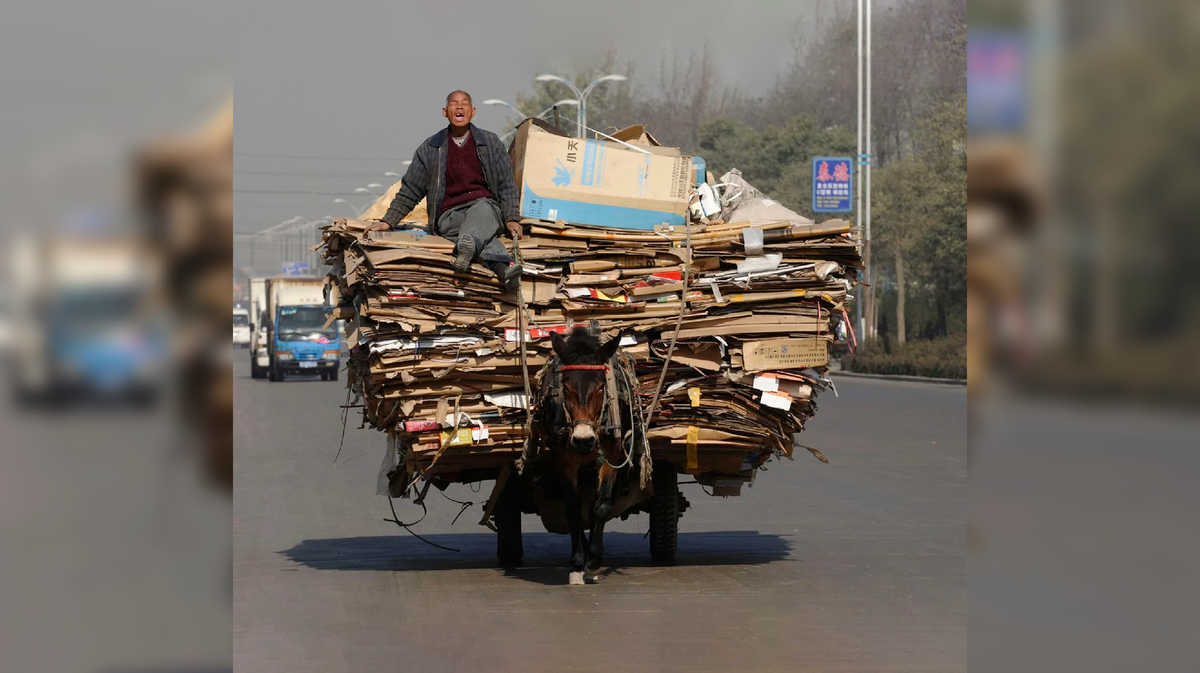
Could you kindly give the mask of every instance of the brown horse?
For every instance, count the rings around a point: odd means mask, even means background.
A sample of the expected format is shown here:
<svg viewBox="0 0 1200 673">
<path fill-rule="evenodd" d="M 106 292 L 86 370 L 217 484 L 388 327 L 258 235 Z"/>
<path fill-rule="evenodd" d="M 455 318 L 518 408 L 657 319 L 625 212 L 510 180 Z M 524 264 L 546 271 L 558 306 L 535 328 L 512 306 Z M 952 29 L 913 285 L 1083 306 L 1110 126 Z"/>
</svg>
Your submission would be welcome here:
<svg viewBox="0 0 1200 673">
<path fill-rule="evenodd" d="M 539 428 L 565 492 L 566 514 L 572 544 L 570 584 L 583 584 L 585 570 L 592 580 L 598 576 L 604 553 L 603 535 L 605 522 L 651 495 L 648 479 L 649 460 L 636 460 L 634 456 L 646 456 L 632 363 L 628 356 L 619 352 L 620 337 L 603 343 L 585 327 L 576 327 L 567 339 L 556 333 L 552 338 L 555 356 L 543 371 L 538 404 Z M 584 525 L 590 525 L 590 536 L 584 533 Z"/>
</svg>

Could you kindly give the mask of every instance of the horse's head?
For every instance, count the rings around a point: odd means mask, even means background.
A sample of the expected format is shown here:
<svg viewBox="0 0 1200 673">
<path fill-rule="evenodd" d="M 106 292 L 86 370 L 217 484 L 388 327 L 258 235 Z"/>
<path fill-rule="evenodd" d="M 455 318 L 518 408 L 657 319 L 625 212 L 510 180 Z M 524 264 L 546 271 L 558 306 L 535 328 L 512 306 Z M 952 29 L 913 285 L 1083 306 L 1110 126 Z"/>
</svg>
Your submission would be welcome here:
<svg viewBox="0 0 1200 673">
<path fill-rule="evenodd" d="M 572 447 L 579 453 L 585 455 L 597 449 L 605 406 L 606 394 L 616 394 L 616 391 L 606 391 L 606 376 L 610 361 L 619 346 L 620 338 L 613 338 L 601 345 L 598 338 L 583 327 L 576 327 L 567 339 L 556 333 L 552 335 L 553 348 L 561 364 L 562 402 L 570 426 Z"/>
</svg>

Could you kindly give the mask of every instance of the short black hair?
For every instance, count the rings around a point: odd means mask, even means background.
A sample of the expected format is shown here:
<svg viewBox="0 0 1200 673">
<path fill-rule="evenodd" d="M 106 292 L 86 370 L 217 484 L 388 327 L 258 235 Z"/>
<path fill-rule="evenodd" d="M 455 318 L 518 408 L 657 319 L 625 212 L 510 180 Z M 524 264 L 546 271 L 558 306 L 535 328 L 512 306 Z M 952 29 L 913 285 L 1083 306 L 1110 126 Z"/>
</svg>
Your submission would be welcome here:
<svg viewBox="0 0 1200 673">
<path fill-rule="evenodd" d="M 456 90 L 448 94 L 446 100 L 446 104 L 448 105 L 451 97 L 452 97 L 456 94 L 461 93 L 467 97 L 469 102 L 473 104 L 473 100 L 468 92 L 461 90 Z"/>
</svg>

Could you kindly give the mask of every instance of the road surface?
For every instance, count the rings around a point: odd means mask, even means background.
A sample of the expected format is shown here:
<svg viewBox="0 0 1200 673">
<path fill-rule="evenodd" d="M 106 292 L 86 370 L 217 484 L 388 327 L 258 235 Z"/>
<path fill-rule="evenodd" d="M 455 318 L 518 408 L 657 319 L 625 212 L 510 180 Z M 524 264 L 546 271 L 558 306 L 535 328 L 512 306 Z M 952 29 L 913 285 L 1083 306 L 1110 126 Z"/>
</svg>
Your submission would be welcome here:
<svg viewBox="0 0 1200 673">
<path fill-rule="evenodd" d="M 342 434 L 338 405 L 345 399 L 344 382 L 252 380 L 244 350 L 235 352 L 234 638 L 234 668 L 242 672 L 465 671 L 963 671 L 967 668 L 966 467 L 966 392 L 964 387 L 837 378 L 840 399 L 827 392 L 804 438 L 832 461 L 826 466 L 799 450 L 795 462 L 774 463 L 741 498 L 711 498 L 694 485 L 682 487 L 692 505 L 680 522 L 678 564 L 655 568 L 649 560 L 645 514 L 617 523 L 605 534 L 608 570 L 597 585 L 567 586 L 568 537 L 545 533 L 533 515 L 524 516 L 525 558 L 519 569 L 500 569 L 495 563 L 494 534 L 476 524 L 490 484 L 478 493 L 453 485 L 446 495 L 475 504 L 451 526 L 461 507 L 431 489 L 428 516 L 415 530 L 455 553 L 429 546 L 388 522 L 387 500 L 374 495 L 375 475 L 383 454 L 383 435 L 350 422 L 336 467 L 333 460 Z M 419 517 L 419 508 L 399 499 L 395 504 L 402 521 Z"/>
</svg>

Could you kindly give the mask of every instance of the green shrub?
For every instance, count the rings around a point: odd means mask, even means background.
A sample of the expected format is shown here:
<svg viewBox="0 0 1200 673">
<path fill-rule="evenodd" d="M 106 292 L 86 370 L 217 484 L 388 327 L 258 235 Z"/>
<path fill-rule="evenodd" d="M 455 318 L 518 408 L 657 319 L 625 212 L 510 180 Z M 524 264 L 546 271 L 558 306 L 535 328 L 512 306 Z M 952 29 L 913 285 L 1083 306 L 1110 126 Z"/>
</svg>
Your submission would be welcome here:
<svg viewBox="0 0 1200 673">
<path fill-rule="evenodd" d="M 899 375 L 954 379 L 966 379 L 967 374 L 966 353 L 966 335 L 957 335 L 937 340 L 910 340 L 903 347 L 891 344 L 891 354 L 885 353 L 883 340 L 877 339 L 861 344 L 856 353 L 841 357 L 842 368 L 846 371 L 890 375 Z"/>
</svg>

